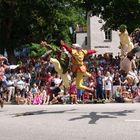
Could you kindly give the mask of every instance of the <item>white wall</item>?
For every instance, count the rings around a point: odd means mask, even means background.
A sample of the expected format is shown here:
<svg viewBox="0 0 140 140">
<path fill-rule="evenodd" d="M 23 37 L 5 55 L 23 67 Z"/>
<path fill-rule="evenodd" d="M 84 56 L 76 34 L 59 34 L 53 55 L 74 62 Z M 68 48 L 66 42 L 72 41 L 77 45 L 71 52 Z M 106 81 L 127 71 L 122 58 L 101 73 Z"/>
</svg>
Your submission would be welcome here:
<svg viewBox="0 0 140 140">
<path fill-rule="evenodd" d="M 86 49 L 87 44 L 86 46 L 85 42 L 85 38 L 87 37 L 87 33 L 84 32 L 84 33 L 79 32 L 81 33 L 76 33 L 76 43 L 78 43 L 81 47 L 82 45 L 82 48 Z"/>
<path fill-rule="evenodd" d="M 116 31 L 112 31 L 112 41 L 110 42 L 105 42 L 104 39 L 104 32 L 105 31 L 101 30 L 101 28 L 104 23 L 102 20 L 102 23 L 99 23 L 100 18 L 96 16 L 92 16 L 91 18 L 90 16 L 89 22 L 90 20 L 88 28 L 88 36 L 89 42 L 88 46 L 89 45 L 91 49 L 93 49 L 97 50 L 97 54 L 112 53 L 113 53 L 113 56 L 117 56 L 118 54 L 119 51 L 120 53 L 120 49 L 118 48 L 120 40 L 119 39 L 118 32 Z M 96 48 L 96 46 L 107 46 L 110 48 Z M 90 33 L 89 31 L 90 29 Z"/>
</svg>

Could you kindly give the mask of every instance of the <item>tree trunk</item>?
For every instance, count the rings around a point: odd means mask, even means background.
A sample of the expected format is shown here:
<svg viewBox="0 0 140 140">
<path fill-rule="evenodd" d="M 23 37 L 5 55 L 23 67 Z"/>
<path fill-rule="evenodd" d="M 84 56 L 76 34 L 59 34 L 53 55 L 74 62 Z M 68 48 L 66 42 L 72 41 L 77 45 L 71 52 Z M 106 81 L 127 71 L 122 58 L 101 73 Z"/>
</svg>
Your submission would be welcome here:
<svg viewBox="0 0 140 140">
<path fill-rule="evenodd" d="M 1 45 L 0 50 L 0 54 L 4 55 L 4 49 Z"/>
<path fill-rule="evenodd" d="M 10 47 L 6 50 L 8 55 L 8 60 L 10 64 L 16 64 L 16 59 L 14 53 L 14 49 L 13 48 L 9 46 Z"/>
</svg>

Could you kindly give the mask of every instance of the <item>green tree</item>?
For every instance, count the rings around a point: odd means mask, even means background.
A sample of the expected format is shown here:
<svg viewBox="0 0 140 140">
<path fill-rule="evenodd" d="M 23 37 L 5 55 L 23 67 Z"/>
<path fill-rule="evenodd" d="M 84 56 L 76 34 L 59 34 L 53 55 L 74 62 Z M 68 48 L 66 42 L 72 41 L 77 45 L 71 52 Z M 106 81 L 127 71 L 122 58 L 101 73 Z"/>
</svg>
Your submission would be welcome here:
<svg viewBox="0 0 140 140">
<path fill-rule="evenodd" d="M 72 1 L 72 0 L 71 1 L 75 6 L 82 7 L 86 12 L 87 15 L 89 11 L 92 11 L 93 15 L 99 15 L 99 13 L 106 22 L 104 26 L 104 28 L 110 28 L 115 30 L 119 29 L 117 28 L 122 24 L 126 24 L 128 28 L 129 31 L 131 32 L 136 28 L 140 26 L 140 0 L 76 0 Z"/>
<path fill-rule="evenodd" d="M 4 51 L 5 48 L 8 54 L 8 57 L 11 62 L 14 62 L 14 48 L 15 48 L 21 45 L 29 36 L 29 26 L 32 20 L 30 15 L 31 15 L 30 7 L 31 5 L 30 1 L 24 0 L 26 1 L 14 0 L 1 0 L 0 3 L 0 47 L 0 51 L 3 55 Z"/>
<path fill-rule="evenodd" d="M 4 49 L 6 49 L 10 61 L 14 61 L 14 48 L 20 47 L 23 44 L 34 42 L 38 43 L 41 41 L 39 40 L 47 39 L 49 43 L 58 43 L 58 41 L 62 38 L 69 42 L 71 41 L 69 27 L 76 24 L 77 23 L 81 23 L 85 22 L 85 18 L 84 20 L 82 13 L 83 13 L 80 8 L 76 8 L 72 6 L 69 0 L 58 0 L 60 1 L 52 0 L 23 0 L 25 1 L 17 0 L 0 0 L 0 49 L 0 53 L 4 54 Z"/>
</svg>

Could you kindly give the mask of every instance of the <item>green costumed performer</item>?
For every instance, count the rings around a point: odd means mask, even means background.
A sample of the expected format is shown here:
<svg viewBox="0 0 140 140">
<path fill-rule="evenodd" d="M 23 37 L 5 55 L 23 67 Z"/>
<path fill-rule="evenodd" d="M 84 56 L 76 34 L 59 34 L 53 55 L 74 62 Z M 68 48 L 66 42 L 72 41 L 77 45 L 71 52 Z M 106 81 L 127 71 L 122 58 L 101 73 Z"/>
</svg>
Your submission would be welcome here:
<svg viewBox="0 0 140 140">
<path fill-rule="evenodd" d="M 45 47 L 50 50 L 48 51 L 41 57 L 44 58 L 48 61 L 49 61 L 54 65 L 55 71 L 59 74 L 63 81 L 63 86 L 64 84 L 65 88 L 68 88 L 70 83 L 69 74 L 68 76 L 69 61 L 70 63 L 69 58 L 69 56 L 67 55 L 68 54 L 63 52 L 62 54 L 62 50 L 59 49 L 55 50 L 48 44 L 47 43 L 46 41 L 42 41 L 41 44 L 41 46 Z M 50 54 L 51 54 L 52 51 L 55 51 L 57 54 L 57 60 L 56 58 L 52 58 Z"/>
</svg>

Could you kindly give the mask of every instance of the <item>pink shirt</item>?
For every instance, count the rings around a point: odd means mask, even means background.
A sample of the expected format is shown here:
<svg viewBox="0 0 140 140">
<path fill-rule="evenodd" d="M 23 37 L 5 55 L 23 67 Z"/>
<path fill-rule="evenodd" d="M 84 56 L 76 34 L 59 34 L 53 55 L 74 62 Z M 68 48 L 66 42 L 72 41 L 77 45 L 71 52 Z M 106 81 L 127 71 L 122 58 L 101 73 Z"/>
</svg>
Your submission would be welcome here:
<svg viewBox="0 0 140 140">
<path fill-rule="evenodd" d="M 3 80 L 4 76 L 5 70 L 4 66 L 0 66 L 0 80 Z"/>
</svg>

